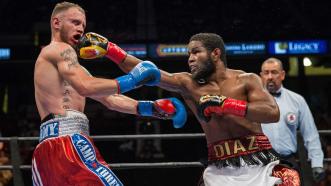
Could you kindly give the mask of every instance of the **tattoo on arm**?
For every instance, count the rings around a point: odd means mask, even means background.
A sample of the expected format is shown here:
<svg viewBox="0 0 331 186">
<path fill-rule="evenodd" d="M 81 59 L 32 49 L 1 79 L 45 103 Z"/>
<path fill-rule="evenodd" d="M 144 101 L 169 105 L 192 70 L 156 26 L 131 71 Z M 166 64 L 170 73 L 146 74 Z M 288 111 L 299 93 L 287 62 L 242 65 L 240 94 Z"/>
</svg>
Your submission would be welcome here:
<svg viewBox="0 0 331 186">
<path fill-rule="evenodd" d="M 68 67 L 70 71 L 71 67 L 78 67 L 78 61 L 77 56 L 74 50 L 70 48 L 69 48 L 67 49 L 66 49 L 62 52 L 60 54 L 63 59 L 68 63 Z"/>
</svg>

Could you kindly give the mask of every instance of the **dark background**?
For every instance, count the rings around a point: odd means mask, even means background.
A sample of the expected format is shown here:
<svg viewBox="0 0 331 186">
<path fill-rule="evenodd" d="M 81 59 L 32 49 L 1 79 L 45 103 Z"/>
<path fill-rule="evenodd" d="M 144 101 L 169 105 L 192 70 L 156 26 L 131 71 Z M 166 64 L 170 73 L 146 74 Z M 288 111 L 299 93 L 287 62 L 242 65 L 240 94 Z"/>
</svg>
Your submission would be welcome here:
<svg viewBox="0 0 331 186">
<path fill-rule="evenodd" d="M 176 0 L 145 0 L 125 1 L 121 0 L 97 1 L 71 1 L 79 4 L 86 10 L 87 18 L 87 26 L 86 31 L 93 31 L 105 36 L 114 42 L 123 44 L 138 43 L 150 44 L 155 43 L 187 43 L 191 35 L 201 32 L 214 32 L 219 34 L 223 37 L 225 42 L 244 42 L 255 41 L 324 39 L 330 42 L 331 38 L 330 14 L 331 2 L 318 0 L 249 0 L 206 0 L 202 1 Z M 33 76 L 34 62 L 42 46 L 50 42 L 50 32 L 49 23 L 50 15 L 55 4 L 62 1 L 50 0 L 20 1 L 1 0 L 0 5 L 0 48 L 12 48 L 12 57 L 8 60 L 0 60 L 0 101 L 1 111 L 0 124 L 2 136 L 38 136 L 40 119 L 36 109 L 34 99 Z M 202 161 L 206 158 L 205 139 L 180 140 L 144 141 L 142 151 L 138 150 L 138 142 L 134 140 L 127 140 L 111 142 L 95 142 L 107 162 L 112 163 L 145 162 L 190 161 Z M 88 98 L 86 109 L 86 113 L 90 120 L 92 135 L 167 133 L 202 133 L 201 127 L 190 112 L 188 121 L 182 129 L 173 129 L 170 121 L 159 121 L 142 119 L 108 110 L 100 104 Z M 316 124 L 319 129 L 330 129 L 331 122 L 330 101 L 331 89 L 330 91 L 331 80 L 330 75 L 317 75 L 307 76 L 303 71 L 297 76 L 287 78 L 284 83 L 286 87 L 303 95 L 306 99 L 315 117 Z M 180 168 L 176 169 L 153 169 L 113 170 L 126 185 L 158 186 L 177 185 L 185 186 L 196 185 L 202 172 L 202 168 Z M 228 56 L 228 64 L 230 68 L 241 69 L 248 72 L 259 73 L 262 61 L 271 56 L 267 54 L 248 56 Z M 123 74 L 116 65 L 106 60 L 80 61 L 94 76 L 113 78 Z M 159 58 L 147 58 L 145 60 L 151 60 L 164 70 L 171 72 L 188 71 L 187 57 Z M 154 99 L 178 95 L 161 90 L 155 87 L 148 87 L 129 92 L 127 95 L 136 99 Z M 22 142 L 21 147 L 23 164 L 30 164 L 32 151 L 36 143 Z M 315 55 L 311 56 L 318 61 L 315 66 L 331 67 L 330 53 L 322 55 Z M 300 64 L 303 56 L 286 56 L 276 56 L 284 62 L 285 70 L 289 69 L 288 61 L 290 57 L 298 58 Z M 26 185 L 31 185 L 31 171 L 24 171 Z M 322 142 L 327 158 L 328 141 L 326 137 Z M 7 102 L 9 107 L 2 108 Z M 326 178 L 324 184 L 329 183 Z"/>
</svg>

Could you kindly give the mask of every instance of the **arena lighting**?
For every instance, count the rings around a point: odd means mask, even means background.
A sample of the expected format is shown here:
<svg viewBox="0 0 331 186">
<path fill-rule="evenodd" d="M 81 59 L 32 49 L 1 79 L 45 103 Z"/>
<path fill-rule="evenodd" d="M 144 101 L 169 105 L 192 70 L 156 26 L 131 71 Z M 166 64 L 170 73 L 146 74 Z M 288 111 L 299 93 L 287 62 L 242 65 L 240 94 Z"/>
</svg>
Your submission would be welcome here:
<svg viewBox="0 0 331 186">
<path fill-rule="evenodd" d="M 148 53 L 149 57 L 155 58 L 174 57 L 184 57 L 188 56 L 188 52 L 187 45 L 185 44 L 150 44 L 148 47 Z"/>
<path fill-rule="evenodd" d="M 10 59 L 11 55 L 11 49 L 9 48 L 0 48 L 0 60 L 5 60 Z"/>
<path fill-rule="evenodd" d="M 145 58 L 147 55 L 147 48 L 146 44 L 120 44 L 122 45 L 118 45 L 129 54 L 139 58 Z"/>
<path fill-rule="evenodd" d="M 325 40 L 295 40 L 291 41 L 272 41 L 268 43 L 268 50 L 270 54 L 284 55 L 289 54 L 323 54 L 327 53 L 328 49 L 327 41 Z"/>
<path fill-rule="evenodd" d="M 237 42 L 235 43 L 226 43 L 226 51 L 228 55 L 248 55 L 265 54 L 266 52 L 266 44 L 263 42 Z"/>
<path fill-rule="evenodd" d="M 306 66 L 311 66 L 312 64 L 312 63 L 309 57 L 305 57 L 304 56 L 303 61 L 304 66 L 308 67 Z"/>
</svg>

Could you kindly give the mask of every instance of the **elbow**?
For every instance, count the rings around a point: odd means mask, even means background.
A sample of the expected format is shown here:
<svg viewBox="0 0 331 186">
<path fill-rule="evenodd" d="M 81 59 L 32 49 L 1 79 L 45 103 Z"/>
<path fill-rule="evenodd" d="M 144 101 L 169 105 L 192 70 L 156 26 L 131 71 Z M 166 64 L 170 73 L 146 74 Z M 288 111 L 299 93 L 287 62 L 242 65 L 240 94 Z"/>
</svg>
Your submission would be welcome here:
<svg viewBox="0 0 331 186">
<path fill-rule="evenodd" d="M 275 123 L 279 121 L 280 117 L 279 113 L 274 115 L 273 116 L 271 120 L 271 122 Z"/>
<path fill-rule="evenodd" d="M 90 87 L 89 89 L 89 86 L 85 84 L 83 84 L 75 88 L 75 89 L 78 93 L 79 94 L 84 97 L 89 97 L 93 96 L 93 90 L 92 92 Z"/>
<path fill-rule="evenodd" d="M 92 95 L 88 89 L 80 88 L 78 89 L 77 90 L 77 91 L 81 96 L 86 97 L 90 97 L 88 96 Z"/>
<path fill-rule="evenodd" d="M 280 117 L 280 112 L 278 106 L 275 106 L 275 108 L 273 108 L 271 112 L 270 111 L 271 115 L 270 118 L 270 122 L 275 123 L 279 121 Z"/>
</svg>

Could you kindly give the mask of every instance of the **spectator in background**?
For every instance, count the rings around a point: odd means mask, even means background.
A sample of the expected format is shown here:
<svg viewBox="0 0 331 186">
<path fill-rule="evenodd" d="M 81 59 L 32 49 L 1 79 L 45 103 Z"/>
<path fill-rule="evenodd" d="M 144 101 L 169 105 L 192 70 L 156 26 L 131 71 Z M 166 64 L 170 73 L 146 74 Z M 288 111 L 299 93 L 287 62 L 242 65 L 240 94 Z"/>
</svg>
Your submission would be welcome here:
<svg viewBox="0 0 331 186">
<path fill-rule="evenodd" d="M 9 185 L 12 179 L 13 175 L 11 171 L 12 170 L 1 170 L 0 173 L 0 186 L 4 186 Z M 4 142 L 0 142 L 0 165 L 6 165 L 10 164 L 8 155 L 6 147 L 6 144 Z M 0 132 L 0 137 L 2 136 Z"/>
<path fill-rule="evenodd" d="M 317 182 L 323 179 L 325 172 L 323 168 L 323 161 L 324 155 L 321 146 L 319 135 L 313 118 L 310 110 L 305 100 L 302 96 L 287 89 L 282 84 L 282 82 L 285 78 L 285 73 L 281 60 L 274 58 L 269 58 L 262 63 L 260 75 L 265 87 L 274 97 L 280 109 L 280 119 L 277 123 L 269 124 L 262 124 L 263 131 L 268 137 L 274 149 L 280 154 L 282 159 L 289 162 L 297 169 L 299 168 L 295 159 L 297 152 L 297 130 L 299 129 L 303 137 L 304 144 L 308 152 L 308 156 L 311 161 L 311 165 L 313 174 L 313 179 Z"/>
</svg>

